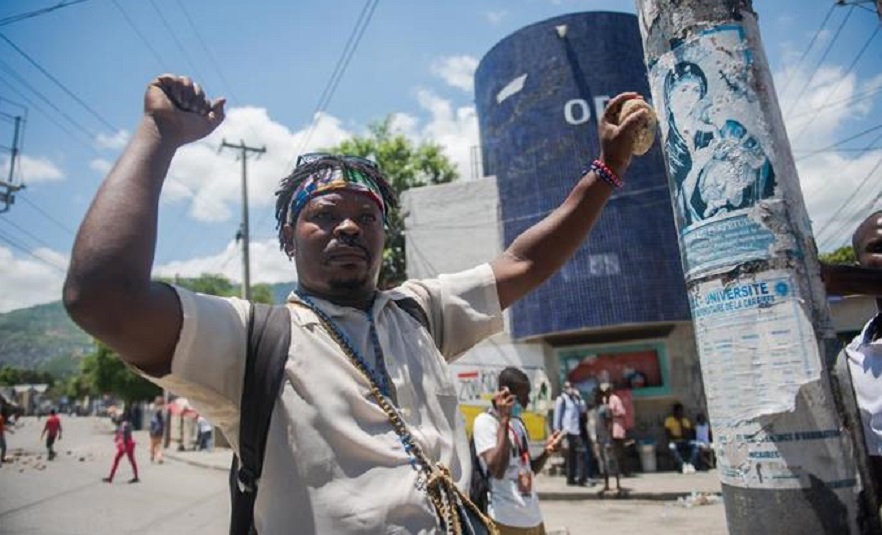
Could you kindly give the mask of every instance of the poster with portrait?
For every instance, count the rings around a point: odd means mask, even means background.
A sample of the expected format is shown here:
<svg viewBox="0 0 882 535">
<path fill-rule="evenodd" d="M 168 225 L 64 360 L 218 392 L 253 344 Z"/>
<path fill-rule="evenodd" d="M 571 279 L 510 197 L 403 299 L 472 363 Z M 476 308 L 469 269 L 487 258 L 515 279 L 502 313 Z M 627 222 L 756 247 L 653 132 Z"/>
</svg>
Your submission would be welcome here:
<svg viewBox="0 0 882 535">
<path fill-rule="evenodd" d="M 650 67 L 650 82 L 656 105 L 662 109 L 659 119 L 669 176 L 674 194 L 675 214 L 682 241 L 687 278 L 746 261 L 767 258 L 775 236 L 753 215 L 752 209 L 760 200 L 774 198 L 777 184 L 768 128 L 760 122 L 763 115 L 750 77 L 752 56 L 741 25 L 726 25 L 709 29 L 673 48 Z M 723 250 L 716 246 L 720 243 L 728 244 Z"/>
</svg>

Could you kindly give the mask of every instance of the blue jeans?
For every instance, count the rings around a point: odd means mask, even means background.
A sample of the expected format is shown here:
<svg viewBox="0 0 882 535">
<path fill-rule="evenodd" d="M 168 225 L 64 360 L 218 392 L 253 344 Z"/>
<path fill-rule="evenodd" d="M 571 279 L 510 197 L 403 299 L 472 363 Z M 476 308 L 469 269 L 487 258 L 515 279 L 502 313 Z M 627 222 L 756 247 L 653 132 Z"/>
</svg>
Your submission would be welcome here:
<svg viewBox="0 0 882 535">
<path fill-rule="evenodd" d="M 677 464 L 678 468 L 682 468 L 684 461 L 681 450 L 689 452 L 689 463 L 694 466 L 697 464 L 700 450 L 699 449 L 699 443 L 694 440 L 669 441 L 669 448 Z"/>
</svg>

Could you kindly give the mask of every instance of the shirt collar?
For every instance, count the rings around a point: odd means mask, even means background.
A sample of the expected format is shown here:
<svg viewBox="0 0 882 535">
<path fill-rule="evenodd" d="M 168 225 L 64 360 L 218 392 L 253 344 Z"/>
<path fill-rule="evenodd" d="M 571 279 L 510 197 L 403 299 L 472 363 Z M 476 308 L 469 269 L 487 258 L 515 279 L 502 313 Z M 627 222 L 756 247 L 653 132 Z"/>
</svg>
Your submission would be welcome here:
<svg viewBox="0 0 882 535">
<path fill-rule="evenodd" d="M 879 332 L 882 327 L 882 313 L 877 313 L 865 326 L 861 334 L 862 345 L 868 345 L 874 342 L 873 338 L 874 334 Z"/>
<path fill-rule="evenodd" d="M 310 298 L 326 313 L 332 317 L 342 317 L 353 314 L 354 312 L 361 313 L 365 311 L 352 307 L 337 305 L 327 300 L 310 295 Z M 378 291 L 372 309 L 374 314 L 386 306 L 391 298 L 390 292 Z M 287 302 L 303 303 L 302 299 L 293 291 L 288 294 Z"/>
</svg>

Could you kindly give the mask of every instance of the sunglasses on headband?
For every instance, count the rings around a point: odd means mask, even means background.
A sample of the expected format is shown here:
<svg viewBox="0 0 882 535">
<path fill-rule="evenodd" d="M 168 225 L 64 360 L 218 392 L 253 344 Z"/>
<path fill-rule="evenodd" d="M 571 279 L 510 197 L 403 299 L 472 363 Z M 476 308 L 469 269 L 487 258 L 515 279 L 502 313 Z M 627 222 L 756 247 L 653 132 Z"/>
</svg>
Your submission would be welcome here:
<svg viewBox="0 0 882 535">
<path fill-rule="evenodd" d="M 313 152 L 304 154 L 298 156 L 296 163 L 295 168 L 324 158 L 333 157 L 340 158 L 346 162 L 364 165 L 374 169 L 380 169 L 376 161 L 352 155 L 337 155 L 325 152 Z"/>
</svg>

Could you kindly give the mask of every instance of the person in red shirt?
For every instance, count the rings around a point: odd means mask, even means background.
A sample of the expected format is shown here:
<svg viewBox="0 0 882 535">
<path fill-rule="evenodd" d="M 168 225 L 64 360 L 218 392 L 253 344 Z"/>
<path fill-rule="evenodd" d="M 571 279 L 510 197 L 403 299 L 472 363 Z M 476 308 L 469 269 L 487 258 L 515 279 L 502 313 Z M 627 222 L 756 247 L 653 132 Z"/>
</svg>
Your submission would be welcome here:
<svg viewBox="0 0 882 535">
<path fill-rule="evenodd" d="M 41 440 L 46 436 L 46 446 L 48 454 L 48 459 L 51 460 L 55 458 L 56 454 L 53 448 L 56 439 L 61 441 L 62 435 L 62 427 L 60 419 L 55 409 L 51 409 L 50 414 L 45 423 L 44 428 L 41 434 Z"/>
</svg>

